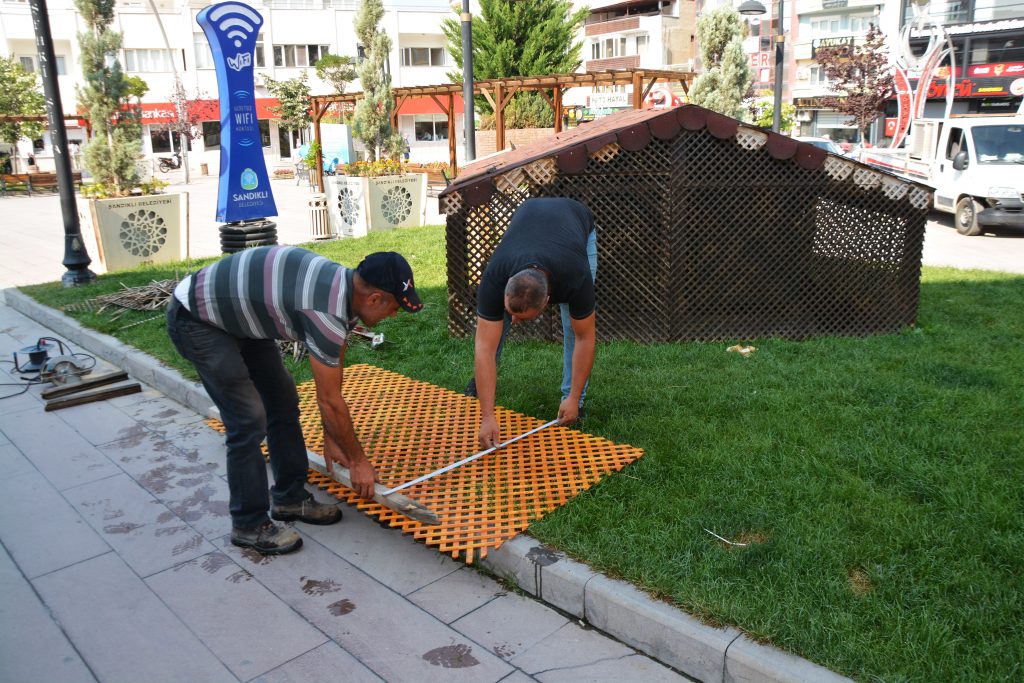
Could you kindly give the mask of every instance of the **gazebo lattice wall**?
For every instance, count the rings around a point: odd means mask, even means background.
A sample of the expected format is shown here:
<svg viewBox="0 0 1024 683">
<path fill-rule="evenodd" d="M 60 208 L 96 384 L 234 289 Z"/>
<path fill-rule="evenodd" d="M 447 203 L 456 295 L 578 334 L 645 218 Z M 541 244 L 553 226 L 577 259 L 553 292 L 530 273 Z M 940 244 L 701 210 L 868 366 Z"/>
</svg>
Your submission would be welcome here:
<svg viewBox="0 0 1024 683">
<path fill-rule="evenodd" d="M 666 112 L 628 112 L 582 127 L 540 145 L 508 152 L 472 167 L 441 195 L 442 207 L 446 212 L 450 331 L 459 336 L 475 330 L 476 289 L 487 262 L 519 204 L 529 197 L 562 196 L 576 198 L 592 209 L 598 226 L 597 322 L 599 338 L 656 341 L 746 339 L 774 336 L 798 339 L 822 335 L 863 335 L 892 332 L 915 322 L 919 290 L 920 264 L 929 195 L 928 190 L 812 147 L 691 105 Z M 554 340 L 562 336 L 557 307 L 551 307 L 536 323 L 517 326 L 516 335 Z"/>
</svg>

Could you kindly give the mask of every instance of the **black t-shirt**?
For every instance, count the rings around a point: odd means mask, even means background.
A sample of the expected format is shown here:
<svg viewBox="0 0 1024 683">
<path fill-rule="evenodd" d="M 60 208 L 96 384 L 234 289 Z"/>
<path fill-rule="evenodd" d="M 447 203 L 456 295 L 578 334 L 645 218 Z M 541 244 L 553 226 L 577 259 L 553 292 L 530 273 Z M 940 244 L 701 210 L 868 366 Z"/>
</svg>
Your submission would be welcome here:
<svg viewBox="0 0 1024 683">
<path fill-rule="evenodd" d="M 492 256 L 484 272 L 478 291 L 477 314 L 485 320 L 498 321 L 504 318 L 504 289 L 510 277 L 520 271 L 532 266 L 541 268 L 549 274 L 551 303 L 568 304 L 571 317 L 578 320 L 588 317 L 595 309 L 594 286 L 586 251 L 587 240 L 594 229 L 594 217 L 587 207 L 575 200 L 564 198 L 533 198 L 523 202 L 514 214 L 509 227 Z"/>
</svg>

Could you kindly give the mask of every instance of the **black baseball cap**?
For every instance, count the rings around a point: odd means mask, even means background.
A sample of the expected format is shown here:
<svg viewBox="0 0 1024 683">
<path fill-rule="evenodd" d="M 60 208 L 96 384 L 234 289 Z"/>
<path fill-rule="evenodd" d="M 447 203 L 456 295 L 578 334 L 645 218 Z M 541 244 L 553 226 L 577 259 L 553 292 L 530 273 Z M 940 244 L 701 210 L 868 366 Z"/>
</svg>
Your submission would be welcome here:
<svg viewBox="0 0 1024 683">
<path fill-rule="evenodd" d="M 358 266 L 356 270 L 363 280 L 375 287 L 393 295 L 398 302 L 401 308 L 409 312 L 416 312 L 422 309 L 423 305 L 415 289 L 412 270 L 405 258 L 396 252 L 376 252 L 367 256 Z"/>
</svg>

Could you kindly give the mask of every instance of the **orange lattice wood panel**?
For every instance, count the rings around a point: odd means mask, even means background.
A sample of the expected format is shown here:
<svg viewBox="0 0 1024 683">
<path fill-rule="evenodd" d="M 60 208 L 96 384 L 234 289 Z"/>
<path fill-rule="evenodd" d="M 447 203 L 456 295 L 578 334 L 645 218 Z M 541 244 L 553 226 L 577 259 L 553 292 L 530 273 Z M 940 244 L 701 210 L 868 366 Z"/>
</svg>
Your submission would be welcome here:
<svg viewBox="0 0 1024 683">
<path fill-rule="evenodd" d="M 440 525 L 424 525 L 352 492 L 332 479 L 311 470 L 309 480 L 343 500 L 426 543 L 469 563 L 482 557 L 607 474 L 618 470 L 643 455 L 643 450 L 554 425 L 495 452 L 402 491 L 439 515 Z M 476 399 L 369 365 L 355 365 L 345 369 L 344 393 L 359 437 L 384 486 L 392 488 L 478 452 L 479 405 Z M 323 433 L 312 381 L 299 386 L 301 419 L 308 449 L 323 455 Z M 498 407 L 495 412 L 505 440 L 542 425 L 544 421 Z"/>
</svg>

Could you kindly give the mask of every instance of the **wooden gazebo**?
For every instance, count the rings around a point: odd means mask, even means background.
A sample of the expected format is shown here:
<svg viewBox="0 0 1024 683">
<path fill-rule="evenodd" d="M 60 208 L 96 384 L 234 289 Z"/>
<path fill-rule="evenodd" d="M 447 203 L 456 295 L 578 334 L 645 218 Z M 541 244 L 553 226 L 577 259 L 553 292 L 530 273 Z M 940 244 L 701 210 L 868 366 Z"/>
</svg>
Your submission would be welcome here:
<svg viewBox="0 0 1024 683">
<path fill-rule="evenodd" d="M 496 146 L 499 151 L 505 148 L 505 131 L 504 108 L 517 92 L 539 91 L 554 111 L 555 134 L 562 131 L 562 100 L 564 91 L 574 87 L 632 85 L 632 108 L 640 109 L 646 97 L 660 79 L 667 84 L 678 82 L 686 94 L 694 76 L 693 72 L 643 69 L 613 70 L 537 76 L 509 77 L 474 82 L 474 94 L 482 94 L 495 110 Z M 395 104 L 392 115 L 392 127 L 397 128 L 398 111 L 405 101 L 412 98 L 430 97 L 447 116 L 449 132 L 455 130 L 455 97 L 462 94 L 463 84 L 459 82 L 437 85 L 393 88 Z M 321 143 L 320 121 L 332 106 L 340 104 L 353 104 L 364 95 L 360 92 L 338 95 L 312 96 L 311 102 L 315 142 Z M 454 174 L 457 170 L 456 137 L 449 133 L 450 166 Z M 314 173 L 317 186 L 323 188 L 323 159 L 320 151 Z"/>
</svg>

